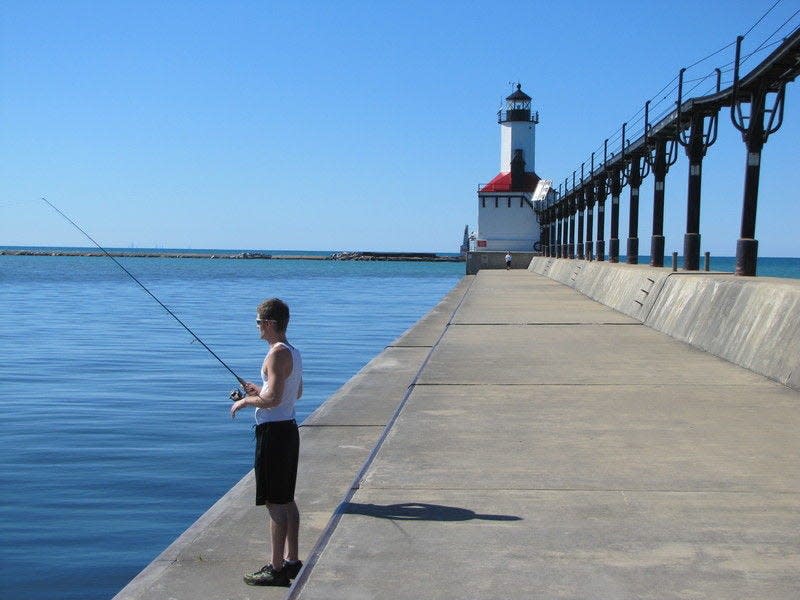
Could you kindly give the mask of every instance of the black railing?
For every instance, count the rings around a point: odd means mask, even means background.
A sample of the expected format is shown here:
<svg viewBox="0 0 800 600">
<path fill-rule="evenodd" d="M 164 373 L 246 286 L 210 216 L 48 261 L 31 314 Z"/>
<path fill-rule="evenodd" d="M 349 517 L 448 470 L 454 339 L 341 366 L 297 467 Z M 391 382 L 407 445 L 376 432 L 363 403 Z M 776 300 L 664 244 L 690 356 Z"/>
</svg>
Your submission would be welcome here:
<svg viewBox="0 0 800 600">
<path fill-rule="evenodd" d="M 742 37 L 737 38 L 732 84 L 721 90 L 721 71 L 716 69 L 716 90 L 709 94 L 684 99 L 684 68 L 679 71 L 676 103 L 650 123 L 650 101 L 644 106 L 644 124 L 638 137 L 626 139 L 627 124 L 623 124 L 618 151 L 609 155 L 607 138 L 603 147 L 603 162 L 595 168 L 595 153 L 592 152 L 591 169 L 577 180 L 573 171 L 571 189 L 566 177 L 554 201 L 539 207 L 538 213 L 547 256 L 573 257 L 574 218 L 577 212 L 579 237 L 577 241 L 578 257 L 605 259 L 605 202 L 610 193 L 612 202 L 611 219 L 610 260 L 616 263 L 619 257 L 618 226 L 620 193 L 623 186 L 630 187 L 630 218 L 628 234 L 628 262 L 637 263 L 639 186 L 650 173 L 655 176 L 653 222 L 651 245 L 651 266 L 664 266 L 664 237 L 663 233 L 665 180 L 670 167 L 677 159 L 679 145 L 684 148 L 690 163 L 687 199 L 687 223 L 684 241 L 684 269 L 698 271 L 700 259 L 700 186 L 703 157 L 716 140 L 719 112 L 725 108 L 730 109 L 731 121 L 742 134 L 747 151 L 742 220 L 736 255 L 736 275 L 756 275 L 758 243 L 755 237 L 755 226 L 761 151 L 769 136 L 780 128 L 783 120 L 785 89 L 800 73 L 800 28 L 796 28 L 773 51 L 747 74 L 740 77 Z M 597 240 L 593 243 L 592 220 L 597 202 Z M 708 76 L 695 81 L 693 89 L 707 80 Z"/>
</svg>

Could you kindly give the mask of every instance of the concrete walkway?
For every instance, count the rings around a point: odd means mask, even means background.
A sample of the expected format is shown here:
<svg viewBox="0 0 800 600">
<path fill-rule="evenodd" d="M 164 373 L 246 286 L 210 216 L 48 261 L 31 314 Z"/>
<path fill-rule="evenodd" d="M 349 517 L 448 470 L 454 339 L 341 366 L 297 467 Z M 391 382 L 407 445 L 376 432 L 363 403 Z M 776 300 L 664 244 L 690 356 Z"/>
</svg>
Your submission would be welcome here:
<svg viewBox="0 0 800 600">
<path fill-rule="evenodd" d="M 351 489 L 354 479 L 401 403 L 422 364 L 443 332 L 473 278 L 464 278 L 424 317 L 369 363 L 310 416 L 301 426 L 301 450 L 297 489 L 297 500 L 301 510 L 300 555 L 305 561 L 338 506 Z M 280 599 L 286 596 L 287 588 L 257 588 L 242 583 L 242 574 L 256 570 L 269 561 L 265 508 L 254 506 L 254 479 L 251 471 L 115 596 L 113 600 L 225 600 Z"/>
<path fill-rule="evenodd" d="M 395 598 L 422 599 L 798 599 L 800 589 L 800 393 L 653 330 L 557 282 L 528 271 L 484 271 L 464 279 L 431 312 L 372 361 L 313 414 L 301 427 L 301 459 L 297 498 L 302 511 L 301 554 L 307 564 L 292 589 L 244 586 L 240 576 L 266 562 L 265 512 L 254 506 L 252 473 L 246 476 L 114 598 L 118 600 L 339 599 Z"/>
<path fill-rule="evenodd" d="M 435 345 L 361 478 L 289 596 L 303 599 L 420 598 L 729 599 L 798 599 L 800 590 L 800 393 L 659 333 L 556 282 L 527 271 L 480 271 L 441 339 Z M 352 428 L 352 446 L 362 448 L 369 443 L 358 428 Z M 356 408 L 370 425 L 367 406 Z"/>
</svg>

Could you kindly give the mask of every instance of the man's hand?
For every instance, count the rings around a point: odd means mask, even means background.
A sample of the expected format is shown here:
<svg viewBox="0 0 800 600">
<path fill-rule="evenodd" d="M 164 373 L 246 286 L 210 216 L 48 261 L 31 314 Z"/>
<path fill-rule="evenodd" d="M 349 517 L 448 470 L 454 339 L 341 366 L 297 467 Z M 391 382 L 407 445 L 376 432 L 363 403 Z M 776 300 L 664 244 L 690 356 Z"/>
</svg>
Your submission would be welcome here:
<svg viewBox="0 0 800 600">
<path fill-rule="evenodd" d="M 231 418 L 235 418 L 237 412 L 246 406 L 246 399 L 240 399 L 232 404 L 230 410 Z"/>
</svg>

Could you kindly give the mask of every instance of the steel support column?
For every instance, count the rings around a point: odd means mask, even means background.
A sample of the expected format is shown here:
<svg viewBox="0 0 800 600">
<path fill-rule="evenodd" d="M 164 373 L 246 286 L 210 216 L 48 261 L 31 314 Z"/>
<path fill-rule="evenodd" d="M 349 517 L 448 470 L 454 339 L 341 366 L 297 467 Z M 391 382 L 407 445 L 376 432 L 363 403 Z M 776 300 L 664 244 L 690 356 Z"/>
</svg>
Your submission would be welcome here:
<svg viewBox="0 0 800 600">
<path fill-rule="evenodd" d="M 545 222 L 542 220 L 540 222 L 540 241 L 539 239 L 540 247 L 540 251 L 545 257 L 547 254 L 547 248 L 548 232 L 549 234 L 548 228 Z M 540 215 L 540 219 L 543 219 L 544 219 L 544 215 Z"/>
<path fill-rule="evenodd" d="M 546 201 L 544 200 L 538 203 L 534 203 L 534 207 L 539 225 L 540 230 L 539 247 L 539 251 L 543 257 L 548 255 L 548 248 L 549 228 L 547 220 L 547 212 Z"/>
<path fill-rule="evenodd" d="M 618 236 L 619 214 L 619 204 L 622 185 L 622 174 L 620 169 L 617 167 L 612 170 L 610 176 L 611 206 L 610 238 L 609 240 L 609 262 L 614 263 L 619 263 L 619 241 Z"/>
<path fill-rule="evenodd" d="M 590 181 L 586 190 L 586 202 L 587 210 L 585 254 L 586 259 L 590 261 L 594 259 L 593 234 L 593 221 L 595 198 L 594 182 Z"/>
<path fill-rule="evenodd" d="M 659 140 L 656 147 L 653 168 L 653 172 L 655 177 L 654 190 L 653 215 L 650 260 L 650 265 L 656 267 L 663 267 L 664 263 L 664 253 L 665 239 L 663 233 L 664 205 L 664 194 L 665 178 L 667 170 L 666 165 L 666 140 Z"/>
<path fill-rule="evenodd" d="M 743 39 L 740 35 L 737 39 L 734 71 L 733 102 L 731 109 L 731 119 L 734 125 L 741 133 L 747 148 L 747 161 L 746 165 L 740 237 L 737 241 L 736 266 L 735 273 L 741 276 L 755 276 L 757 269 L 758 242 L 755 238 L 756 215 L 762 150 L 770 134 L 776 132 L 781 126 L 783 118 L 786 81 L 778 84 L 760 83 L 750 89 L 740 89 L 739 84 L 739 74 L 741 43 Z M 773 94 L 771 106 L 767 106 L 768 94 Z M 749 116 L 743 110 L 743 105 L 749 105 Z"/>
<path fill-rule="evenodd" d="M 663 132 L 656 136 L 651 136 L 651 126 L 649 122 L 649 100 L 645 105 L 645 123 L 644 132 L 645 142 L 648 150 L 645 157 L 655 178 L 654 185 L 653 220 L 650 259 L 650 266 L 663 267 L 664 263 L 664 251 L 665 241 L 663 233 L 665 180 L 669 167 L 677 161 L 677 143 L 675 138 L 677 132 L 671 136 L 666 136 Z"/>
<path fill-rule="evenodd" d="M 674 137 L 660 137 L 650 142 L 650 152 L 646 158 L 650 164 L 654 176 L 653 223 L 652 229 L 650 265 L 656 267 L 664 267 L 664 255 L 665 239 L 663 233 L 665 186 L 665 179 L 669 169 L 677 160 L 677 143 Z"/>
<path fill-rule="evenodd" d="M 585 210 L 586 206 L 585 201 L 585 188 L 582 186 L 578 193 L 577 199 L 578 221 L 577 244 L 577 258 L 581 259 L 585 259 L 584 248 L 584 226 Z"/>
<path fill-rule="evenodd" d="M 562 243 L 563 221 L 563 201 L 559 200 L 556 210 L 557 210 L 556 235 L 556 244 L 555 255 L 558 259 L 562 257 Z"/>
<path fill-rule="evenodd" d="M 541 209 L 537 214 L 540 227 L 540 251 L 542 256 L 547 256 L 547 247 L 549 236 L 549 229 L 547 221 L 547 208 L 544 200 L 541 205 Z"/>
<path fill-rule="evenodd" d="M 629 202 L 630 206 L 629 211 L 629 227 L 626 252 L 626 262 L 629 264 L 638 264 L 639 243 L 638 234 L 639 191 L 641 186 L 632 187 L 631 185 Z"/>
<path fill-rule="evenodd" d="M 702 178 L 702 161 L 704 152 L 702 140 L 703 116 L 695 113 L 692 117 L 691 132 L 689 142 L 685 149 L 690 162 L 689 167 L 687 194 L 687 219 L 686 232 L 684 238 L 684 269 L 692 271 L 699 270 L 700 243 L 701 238 L 699 229 L 700 223 L 701 182 Z"/>
<path fill-rule="evenodd" d="M 568 252 L 568 256 L 571 260 L 575 258 L 575 230 L 576 222 L 575 218 L 576 208 L 575 193 L 574 189 L 569 199 L 569 225 Z"/>
<path fill-rule="evenodd" d="M 688 137 L 683 129 L 682 104 L 683 76 L 686 69 L 681 69 L 679 75 L 678 108 L 676 120 L 679 128 L 678 141 L 684 148 L 689 161 L 689 170 L 687 192 L 687 222 L 684 240 L 684 270 L 699 271 L 700 249 L 700 213 L 702 170 L 702 161 L 709 147 L 716 141 L 717 135 L 718 111 L 706 112 L 693 106 L 690 110 L 691 114 Z M 717 68 L 717 93 L 720 89 L 721 71 Z"/>
<path fill-rule="evenodd" d="M 754 126 L 749 129 L 751 133 L 746 141 L 747 151 L 747 159 L 745 175 L 740 233 L 740 237 L 737 242 L 735 275 L 743 276 L 756 276 L 757 270 L 758 242 L 755 238 L 755 228 L 760 174 L 761 158 L 763 146 L 763 127 Z M 754 112 L 751 119 L 755 124 L 763 121 L 763 96 L 760 107 L 753 106 Z"/>
<path fill-rule="evenodd" d="M 607 178 L 606 173 L 601 173 L 597 180 L 596 191 L 596 197 L 598 205 L 597 226 L 596 260 L 601 261 L 605 261 L 605 201 L 608 193 Z"/>
<path fill-rule="evenodd" d="M 639 216 L 639 193 L 642 179 L 649 174 L 649 165 L 639 154 L 632 156 L 626 166 L 627 172 L 627 176 L 630 188 L 630 198 L 629 221 L 627 247 L 627 264 L 638 264 L 639 244 L 638 234 Z"/>
<path fill-rule="evenodd" d="M 575 181 L 576 173 L 574 170 L 573 173 L 572 189 L 568 198 L 570 222 L 570 231 L 568 243 L 568 255 L 570 259 L 575 259 L 575 228 L 576 224 L 575 219 L 575 214 L 577 210 L 577 203 L 576 180 Z"/>
</svg>

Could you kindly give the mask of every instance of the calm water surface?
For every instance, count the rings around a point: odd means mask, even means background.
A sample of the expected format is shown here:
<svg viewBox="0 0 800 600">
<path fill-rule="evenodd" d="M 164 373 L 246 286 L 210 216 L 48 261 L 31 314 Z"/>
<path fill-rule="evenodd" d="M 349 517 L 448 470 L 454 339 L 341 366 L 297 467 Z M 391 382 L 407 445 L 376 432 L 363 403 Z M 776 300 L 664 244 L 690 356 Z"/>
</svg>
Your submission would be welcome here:
<svg viewBox="0 0 800 600">
<path fill-rule="evenodd" d="M 252 411 L 243 411 L 235 421 L 228 416 L 228 392 L 236 385 L 233 377 L 112 262 L 103 258 L 0 256 L 0 415 L 3 425 L 0 447 L 0 599 L 109 599 L 250 469 L 252 461 Z M 242 377 L 257 382 L 266 345 L 259 339 L 254 321 L 256 304 L 271 295 L 285 298 L 293 310 L 288 339 L 303 351 L 306 384 L 297 412 L 300 421 L 445 295 L 463 275 L 464 263 L 219 260 L 126 258 L 120 260 Z"/>
<path fill-rule="evenodd" d="M 794 278 L 800 278 L 800 258 L 794 257 L 758 257 L 757 272 L 758 276 L 767 277 Z M 736 257 L 713 256 L 710 259 L 710 271 L 735 272 Z M 639 256 L 639 265 L 649 265 L 650 255 Z M 664 258 L 664 264 L 667 268 L 672 266 L 672 254 L 667 254 Z M 704 256 L 700 255 L 700 268 L 704 270 Z M 677 262 L 680 270 L 684 263 L 682 255 Z M 624 255 L 620 257 L 620 263 L 625 263 L 627 259 Z"/>
</svg>

